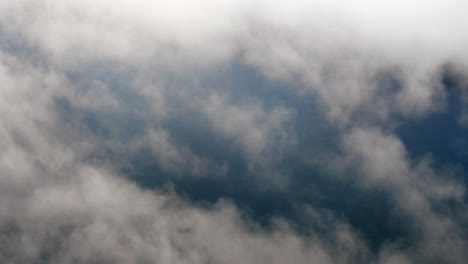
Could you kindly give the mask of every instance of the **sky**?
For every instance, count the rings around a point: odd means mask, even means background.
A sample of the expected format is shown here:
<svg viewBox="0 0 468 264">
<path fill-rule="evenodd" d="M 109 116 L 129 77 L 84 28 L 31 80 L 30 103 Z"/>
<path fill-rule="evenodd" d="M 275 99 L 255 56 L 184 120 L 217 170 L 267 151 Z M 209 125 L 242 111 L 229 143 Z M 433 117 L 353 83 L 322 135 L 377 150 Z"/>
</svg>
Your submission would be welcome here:
<svg viewBox="0 0 468 264">
<path fill-rule="evenodd" d="M 5 0 L 0 2 L 0 191 L 0 263 L 159 263 L 163 264 L 254 263 L 365 263 L 388 264 L 430 263 L 465 263 L 468 258 L 468 71 L 468 33 L 467 2 L 462 0 L 338 0 L 288 1 L 216 0 L 163 1 L 127 0 Z"/>
</svg>

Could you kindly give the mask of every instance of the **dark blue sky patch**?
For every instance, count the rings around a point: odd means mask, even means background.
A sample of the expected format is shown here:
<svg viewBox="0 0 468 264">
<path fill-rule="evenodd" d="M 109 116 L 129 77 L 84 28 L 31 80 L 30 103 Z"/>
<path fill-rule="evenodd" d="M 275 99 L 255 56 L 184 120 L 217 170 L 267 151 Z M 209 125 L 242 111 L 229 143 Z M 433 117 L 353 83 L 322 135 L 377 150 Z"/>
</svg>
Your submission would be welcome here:
<svg viewBox="0 0 468 264">
<path fill-rule="evenodd" d="M 390 241 L 401 241 L 407 234 L 404 216 L 394 214 L 393 202 L 385 191 L 378 189 L 365 190 L 354 183 L 355 172 L 350 171 L 348 175 L 330 175 L 310 160 L 318 159 L 325 153 L 338 154 L 340 147 L 340 134 L 328 121 L 315 98 L 299 95 L 285 83 L 269 80 L 249 66 L 234 63 L 209 76 L 171 76 L 174 87 L 169 86 L 167 102 L 172 105 L 171 117 L 158 125 L 169 132 L 172 144 L 189 149 L 198 156 L 222 164 L 227 164 L 226 176 L 206 175 L 202 177 L 174 174 L 160 167 L 150 149 L 141 149 L 137 152 L 120 152 L 105 144 L 100 148 L 101 152 L 92 154 L 93 159 L 105 159 L 124 174 L 144 188 L 159 189 L 171 184 L 176 193 L 194 204 L 210 205 L 222 199 L 230 200 L 243 210 L 248 217 L 268 228 L 274 218 L 286 218 L 301 234 L 318 229 L 304 211 L 304 206 L 309 205 L 320 210 L 326 210 L 350 223 L 369 243 L 371 249 L 376 250 L 383 244 Z M 201 112 L 194 110 L 192 105 L 183 103 L 187 98 L 178 97 L 175 87 L 189 87 L 196 77 L 196 87 L 191 92 L 200 99 L 214 91 L 228 94 L 232 103 L 240 104 L 253 100 L 260 101 L 267 110 L 279 106 L 283 106 L 293 110 L 295 114 L 290 124 L 298 143 L 294 151 L 287 153 L 270 168 L 288 178 L 288 187 L 281 189 L 269 183 L 268 175 L 259 175 L 248 169 L 248 160 L 240 148 L 236 148 L 230 140 L 219 135 Z M 95 112 L 88 109 L 77 108 L 64 98 L 57 98 L 57 108 L 65 120 L 83 125 L 93 134 L 104 139 L 112 138 L 124 145 L 143 134 L 154 125 L 139 114 L 146 111 L 149 103 L 144 98 L 131 92 L 131 76 L 122 69 L 97 65 L 69 76 L 84 92 L 95 79 L 111 87 L 111 92 L 130 110 L 119 113 Z M 457 160 L 449 144 L 464 137 L 463 130 L 456 121 L 459 106 L 451 102 L 446 112 L 437 113 L 419 121 L 406 121 L 396 130 L 412 157 L 417 159 L 429 151 L 443 164 Z M 394 85 L 395 79 L 385 79 L 389 86 Z M 429 133 L 421 133 L 421 131 L 437 131 Z"/>
<path fill-rule="evenodd" d="M 447 92 L 447 103 L 446 107 L 443 111 L 435 112 L 420 119 L 404 121 L 395 131 L 404 144 L 413 159 L 421 159 L 424 155 L 429 154 L 433 157 L 436 168 L 443 168 L 449 166 L 460 169 L 462 174 L 466 175 L 468 171 L 468 131 L 467 127 L 460 124 L 459 119 L 462 108 L 462 104 L 459 83 L 454 77 L 446 74 L 442 79 L 442 83 L 445 87 Z"/>
<path fill-rule="evenodd" d="M 303 235 L 315 227 L 299 205 L 311 205 L 315 208 L 326 209 L 347 221 L 367 238 L 375 250 L 383 243 L 400 239 L 406 231 L 402 224 L 404 220 L 400 217 L 392 214 L 392 202 L 384 191 L 374 190 L 364 190 L 354 184 L 352 175 L 341 177 L 326 174 L 321 170 L 308 162 L 324 153 L 336 153 L 339 148 L 338 133 L 326 120 L 313 98 L 300 96 L 282 83 L 273 83 L 251 68 L 241 65 L 233 65 L 229 71 L 216 74 L 218 79 L 209 81 L 211 87 L 228 87 L 234 101 L 240 102 L 246 98 L 260 98 L 266 107 L 272 107 L 279 104 L 293 109 L 296 113 L 293 124 L 299 143 L 294 152 L 287 155 L 275 165 L 274 169 L 283 173 L 288 179 L 290 186 L 283 190 L 268 186 L 268 175 L 259 176 L 247 169 L 248 161 L 239 149 L 231 147 L 230 142 L 211 129 L 208 121 L 199 113 L 184 108 L 164 124 L 177 144 L 187 146 L 196 154 L 220 163 L 227 162 L 229 169 L 225 178 L 211 177 L 197 178 L 171 175 L 161 170 L 151 158 L 151 154 L 141 153 L 132 159 L 131 177 L 146 188 L 160 188 L 170 183 L 178 194 L 195 203 L 210 204 L 222 199 L 227 199 L 232 201 L 256 221 L 266 227 L 270 225 L 272 219 L 279 217 L 288 219 Z"/>
</svg>

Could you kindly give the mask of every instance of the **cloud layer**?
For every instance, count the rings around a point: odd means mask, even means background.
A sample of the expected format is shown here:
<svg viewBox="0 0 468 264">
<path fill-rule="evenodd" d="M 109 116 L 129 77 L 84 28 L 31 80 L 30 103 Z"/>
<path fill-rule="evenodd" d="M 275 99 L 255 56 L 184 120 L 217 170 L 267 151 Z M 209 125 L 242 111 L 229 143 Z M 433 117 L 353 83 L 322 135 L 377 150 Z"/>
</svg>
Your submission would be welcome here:
<svg viewBox="0 0 468 264">
<path fill-rule="evenodd" d="M 468 56 L 464 49 L 468 44 L 467 20 L 463 12 L 468 6 L 462 1 L 230 1 L 173 1 L 169 3 L 145 1 L 35 1 L 22 0 L 0 2 L 0 147 L 0 261 L 7 263 L 72 263 L 77 262 L 124 263 L 462 263 L 468 257 L 465 251 L 468 241 L 466 197 L 463 164 L 446 164 L 439 166 L 429 152 L 423 157 L 413 157 L 397 131 L 401 124 L 411 124 L 445 111 L 455 102 L 461 107 L 456 117 L 460 130 L 466 129 L 467 78 Z M 383 193 L 391 205 L 387 209 L 392 217 L 404 219 L 402 235 L 395 239 L 385 238 L 375 247 L 360 226 L 350 224 L 345 213 L 311 203 L 317 197 L 336 197 L 340 201 L 354 198 L 351 191 L 365 195 L 376 190 Z M 267 226 L 257 223 L 249 213 L 238 207 L 236 198 L 228 196 L 241 186 L 237 193 L 279 191 L 308 224 L 300 226 L 286 215 L 277 216 L 272 212 Z M 223 187 L 216 202 L 203 205 L 181 197 L 171 187 L 151 189 L 133 175 L 144 174 L 145 179 L 177 185 L 186 179 L 220 181 Z M 327 184 L 349 182 L 348 193 L 336 193 L 314 181 L 316 173 L 328 177 Z M 296 200 L 297 174 L 308 175 L 315 186 L 303 186 L 306 199 Z"/>
</svg>

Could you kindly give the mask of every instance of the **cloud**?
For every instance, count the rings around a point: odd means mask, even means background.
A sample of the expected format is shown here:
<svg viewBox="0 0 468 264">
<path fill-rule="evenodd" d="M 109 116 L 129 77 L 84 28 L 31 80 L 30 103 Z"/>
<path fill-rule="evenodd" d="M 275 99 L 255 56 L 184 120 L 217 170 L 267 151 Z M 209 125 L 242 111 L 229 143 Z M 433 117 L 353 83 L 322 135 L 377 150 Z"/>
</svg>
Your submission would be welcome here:
<svg viewBox="0 0 468 264">
<path fill-rule="evenodd" d="M 267 232 L 253 223 L 246 223 L 236 208 L 228 203 L 222 201 L 210 209 L 197 208 L 169 193 L 165 194 L 139 188 L 127 179 L 116 175 L 111 171 L 89 163 L 84 157 L 78 142 L 73 142 L 75 133 L 69 127 L 62 124 L 61 116 L 55 113 L 54 99 L 62 94 L 61 88 L 68 83 L 51 72 L 24 65 L 5 54 L 1 59 L 2 73 L 1 78 L 5 85 L 1 90 L 3 97 L 2 108 L 7 115 L 1 122 L 2 127 L 1 142 L 4 150 L 0 158 L 2 190 L 0 197 L 0 261 L 5 262 L 25 263 L 30 262 L 51 263 L 95 262 L 139 263 L 143 262 L 178 263 L 205 263 L 210 262 L 227 263 L 268 261 L 274 263 L 294 262 L 299 263 L 331 263 L 334 258 L 320 240 L 315 241 L 302 238 L 288 227 L 286 223 L 279 221 L 273 232 Z"/>
<path fill-rule="evenodd" d="M 415 0 L 410 3 L 381 1 L 377 4 L 369 1 L 345 2 L 314 1 L 276 2 L 224 1 L 216 4 L 211 1 L 197 1 L 180 8 L 178 2 L 169 4 L 151 3 L 145 1 L 112 3 L 102 0 L 61 3 L 53 2 L 22 1 L 5 4 L 3 18 L 4 30 L 16 36 L 33 49 L 37 49 L 44 59 L 64 69 L 71 69 L 99 61 L 122 62 L 138 68 L 159 65 L 166 68 L 180 69 L 180 65 L 198 65 L 204 67 L 215 67 L 240 55 L 246 63 L 253 65 L 270 77 L 284 79 L 300 83 L 301 90 L 311 90 L 321 98 L 331 117 L 342 123 L 347 123 L 352 114 L 367 106 L 379 109 L 377 117 L 387 116 L 389 111 L 405 115 L 421 115 L 430 110 L 437 110 L 444 93 L 438 79 L 438 69 L 446 63 L 454 61 L 467 65 L 467 58 L 462 48 L 468 39 L 463 29 L 467 22 L 459 11 L 462 4 L 458 1 L 435 1 L 430 5 L 420 9 L 422 2 Z M 377 106 L 373 103 L 381 96 L 379 79 L 382 74 L 393 74 L 401 87 Z"/>
<path fill-rule="evenodd" d="M 190 148 L 177 146 L 171 143 L 170 137 L 167 131 L 161 130 L 151 130 L 143 137 L 138 138 L 133 144 L 134 152 L 136 153 L 140 150 L 148 147 L 162 169 L 176 175 L 180 175 L 184 173 L 188 173 L 192 176 L 206 177 L 208 175 L 214 175 L 218 177 L 222 177 L 226 174 L 227 164 L 218 164 L 215 162 L 198 156 L 191 151 Z"/>
<path fill-rule="evenodd" d="M 243 104 L 236 105 L 228 102 L 225 96 L 215 95 L 211 95 L 206 102 L 203 103 L 203 110 L 216 130 L 227 137 L 233 139 L 235 145 L 239 145 L 249 160 L 260 163 L 270 160 L 274 160 L 281 157 L 281 153 L 293 146 L 295 140 L 293 135 L 288 128 L 287 123 L 291 118 L 292 115 L 291 110 L 284 107 L 278 106 L 268 110 L 259 102 L 254 101 Z"/>
<path fill-rule="evenodd" d="M 199 209 L 191 207 L 173 197 L 139 189 L 121 178 L 111 176 L 94 168 L 84 166 L 70 172 L 73 176 L 65 182 L 56 183 L 34 190 L 29 199 L 24 201 L 22 213 L 15 216 L 2 234 L 2 240 L 9 243 L 3 243 L 0 258 L 4 261 L 22 262 L 39 261 L 48 263 L 99 262 L 139 263 L 143 262 L 176 263 L 207 263 L 211 262 L 224 263 L 256 263 L 261 260 L 275 263 L 293 262 L 298 263 L 335 263 L 334 259 L 347 259 L 347 249 L 334 251 L 335 255 L 331 255 L 326 246 L 319 240 L 304 240 L 280 222 L 273 232 L 265 232 L 254 224 L 250 225 L 243 222 L 237 210 L 227 203 L 220 203 L 211 209 Z M 352 236 L 344 229 L 339 231 L 340 236 L 333 242 L 337 245 L 349 243 L 353 246 Z"/>
<path fill-rule="evenodd" d="M 464 47 L 468 46 L 467 20 L 463 12 L 467 6 L 461 1 L 305 1 L 217 1 L 206 0 L 164 3 L 145 1 L 39 1 L 22 0 L 0 2 L 0 109 L 2 116 L 0 123 L 0 261 L 5 262 L 40 262 L 63 263 L 79 262 L 166 263 L 343 263 L 362 262 L 391 263 L 438 262 L 461 263 L 466 259 L 466 223 L 465 187 L 431 163 L 430 158 L 414 160 L 394 130 L 400 122 L 408 122 L 443 110 L 447 103 L 447 88 L 443 81 L 447 65 L 454 65 L 462 109 L 459 119 L 463 125 L 466 118 L 466 73 L 468 58 Z M 335 176 L 354 177 L 359 187 L 383 189 L 396 205 L 390 209 L 407 218 L 409 248 L 393 240 L 373 252 L 358 230 L 335 217 L 325 233 L 311 231 L 309 236 L 300 234 L 285 220 L 277 220 L 271 229 L 260 227 L 229 202 L 220 202 L 206 208 L 181 200 L 174 194 L 137 187 L 129 175 L 122 175 L 122 169 L 146 150 L 161 172 L 177 177 L 227 176 L 230 172 L 229 163 L 195 147 L 199 135 L 221 139 L 226 148 L 241 156 L 249 168 L 249 176 L 260 176 L 261 185 L 270 186 L 280 176 L 279 185 L 286 185 L 294 169 L 285 168 L 289 158 L 308 159 L 295 151 L 305 143 L 303 131 L 296 128 L 320 125 L 298 123 L 299 106 L 283 101 L 272 103 L 253 93 L 236 93 L 241 87 L 217 80 L 219 72 L 235 63 L 262 74 L 262 78 L 286 87 L 288 96 L 316 103 L 337 136 L 338 151 L 318 166 L 334 166 Z M 325 221 L 321 211 L 306 205 L 311 221 Z M 174 128 L 173 124 L 184 121 L 183 117 L 191 121 L 183 128 Z M 178 135 L 188 127 L 192 142 Z M 201 132 L 191 135 L 198 128 Z"/>
<path fill-rule="evenodd" d="M 425 261 L 432 259 L 437 259 L 456 263 L 466 257 L 464 248 L 468 242 L 463 234 L 465 220 L 458 219 L 449 213 L 441 214 L 439 210 L 447 205 L 442 202 L 450 200 L 464 208 L 464 186 L 448 179 L 447 175 L 438 175 L 426 159 L 413 164 L 409 160 L 405 148 L 399 140 L 391 135 L 387 135 L 375 129 L 363 129 L 359 128 L 350 132 L 345 138 L 346 162 L 351 166 L 356 166 L 364 178 L 361 183 L 371 188 L 382 188 L 389 191 L 395 201 L 397 210 L 409 216 L 412 222 L 413 230 L 418 238 L 414 244 L 416 260 Z"/>
</svg>

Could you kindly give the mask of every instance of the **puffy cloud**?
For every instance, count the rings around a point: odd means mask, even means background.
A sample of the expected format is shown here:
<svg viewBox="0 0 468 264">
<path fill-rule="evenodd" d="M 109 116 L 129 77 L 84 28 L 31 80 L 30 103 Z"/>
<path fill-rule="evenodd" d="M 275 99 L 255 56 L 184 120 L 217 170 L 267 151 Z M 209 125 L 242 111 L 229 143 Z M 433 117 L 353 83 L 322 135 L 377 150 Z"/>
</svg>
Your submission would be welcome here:
<svg viewBox="0 0 468 264">
<path fill-rule="evenodd" d="M 253 102 L 237 105 L 228 102 L 225 96 L 212 95 L 203 106 L 203 110 L 206 114 L 216 130 L 217 130 L 228 138 L 232 138 L 236 145 L 240 145 L 247 155 L 249 160 L 256 162 L 262 163 L 262 160 L 273 160 L 281 156 L 281 152 L 292 146 L 295 140 L 293 135 L 287 125 L 287 121 L 291 119 L 291 110 L 281 106 L 277 106 L 269 110 L 264 109 L 261 103 Z"/>
<path fill-rule="evenodd" d="M 0 123 L 0 244 L 0 259 L 4 262 L 37 262 L 68 263 L 74 262 L 249 263 L 342 263 L 374 261 L 384 263 L 438 262 L 461 263 L 466 257 L 466 211 L 464 187 L 434 168 L 428 159 L 413 161 L 393 129 L 398 123 L 442 110 L 447 96 L 443 81 L 447 63 L 457 65 L 461 102 L 466 105 L 466 75 L 468 35 L 463 1 L 309 1 L 216 1 L 206 0 L 164 3 L 159 1 L 7 1 L 0 2 L 0 109 L 2 116 Z M 272 81 L 281 81 L 299 98 L 315 98 L 338 135 L 341 152 L 338 159 L 323 162 L 345 168 L 338 173 L 346 175 L 356 172 L 359 185 L 384 189 L 396 204 L 394 210 L 408 218 L 411 246 L 385 245 L 374 255 L 356 230 L 337 220 L 330 227 L 327 235 L 315 232 L 308 236 L 298 234 L 281 221 L 269 231 L 250 223 L 232 204 L 220 203 L 208 210 L 179 200 L 173 195 L 144 190 L 119 173 L 119 165 L 140 151 L 148 149 L 162 172 L 178 175 L 203 176 L 207 174 L 226 175 L 230 165 L 214 160 L 178 140 L 169 124 L 190 112 L 193 123 L 201 122 L 205 129 L 224 139 L 246 159 L 251 174 L 269 175 L 261 180 L 269 183 L 277 175 L 285 177 L 276 166 L 301 143 L 294 129 L 304 124 L 297 124 L 295 107 L 287 104 L 267 104 L 263 98 L 247 94 L 235 99 L 236 87 L 213 87 L 210 81 L 219 69 L 234 62 L 250 66 Z M 106 164 L 107 154 L 117 156 L 117 162 Z M 322 214 L 315 212 L 312 221 L 322 221 Z M 462 109 L 460 123 L 467 119 Z"/>
<path fill-rule="evenodd" d="M 345 256 L 353 253 L 351 249 L 332 256 L 329 246 L 319 239 L 310 241 L 298 235 L 281 220 L 271 233 L 252 223 L 246 223 L 236 208 L 224 201 L 209 209 L 198 208 L 180 200 L 173 194 L 143 190 L 125 178 L 116 176 L 113 171 L 90 164 L 79 145 L 83 135 L 63 123 L 54 103 L 57 96 L 63 96 L 61 88 L 68 83 L 52 72 L 24 65 L 5 54 L 1 61 L 3 87 L 1 91 L 3 100 L 1 105 L 6 116 L 1 122 L 2 127 L 1 142 L 4 150 L 0 158 L 2 190 L 0 197 L 0 260 L 4 262 L 26 263 L 31 262 L 50 263 L 97 262 L 139 263 L 143 262 L 178 263 L 205 263 L 209 262 L 226 263 L 255 263 L 262 261 L 277 263 L 291 262 L 302 263 L 332 263 L 335 258 L 349 259 Z M 353 234 L 340 228 L 335 243 L 352 244 Z M 163 134 L 162 138 L 156 140 L 150 139 L 158 148 L 167 144 Z M 164 152 L 177 156 L 182 155 L 168 146 Z"/>
<path fill-rule="evenodd" d="M 364 179 L 361 180 L 364 185 L 371 188 L 382 188 L 389 191 L 396 203 L 397 210 L 410 217 L 410 221 L 417 238 L 413 244 L 413 255 L 416 260 L 425 261 L 436 259 L 457 263 L 462 259 L 466 258 L 465 248 L 468 242 L 463 234 L 465 229 L 464 224 L 466 215 L 462 215 L 461 220 L 454 216 L 457 212 L 444 211 L 443 208 L 449 206 L 443 201 L 451 201 L 458 204 L 464 209 L 464 187 L 460 184 L 451 180 L 445 175 L 439 175 L 431 168 L 430 163 L 425 159 L 414 164 L 409 159 L 402 143 L 394 136 L 386 134 L 374 129 L 365 129 L 359 128 L 352 131 L 345 138 L 345 163 L 352 167 L 357 167 Z M 446 212 L 441 214 L 440 210 Z"/>
<path fill-rule="evenodd" d="M 36 261 L 48 263 L 98 262 L 139 263 L 153 262 L 164 263 L 239 263 L 256 263 L 260 261 L 268 261 L 274 263 L 294 262 L 299 263 L 331 263 L 340 258 L 346 262 L 354 248 L 335 250 L 335 255 L 331 255 L 326 244 L 319 240 L 305 240 L 294 233 L 286 225 L 279 223 L 273 232 L 266 232 L 256 226 L 244 223 L 236 209 L 225 203 L 217 204 L 213 209 L 199 209 L 191 207 L 173 197 L 142 190 L 125 180 L 107 174 L 93 168 L 83 166 L 74 171 L 70 171 L 72 177 L 66 181 L 35 189 L 29 198 L 23 201 L 21 214 L 15 214 L 8 224 L 3 224 L 1 258 L 3 262 L 27 262 Z M 354 243 L 348 239 L 355 239 L 345 229 L 341 229 L 336 240 L 329 242 L 337 245 Z"/>
<path fill-rule="evenodd" d="M 367 1 L 339 2 L 334 1 L 290 2 L 278 1 L 273 4 L 266 1 L 255 2 L 247 1 L 202 1 L 166 4 L 144 1 L 131 2 L 123 1 L 100 1 L 45 2 L 41 1 L 7 1 L 4 5 L 2 17 L 3 30 L 15 38 L 20 39 L 28 46 L 39 51 L 40 57 L 64 69 L 71 69 L 99 61 L 122 62 L 141 68 L 158 65 L 165 68 L 180 69 L 180 65 L 218 66 L 240 55 L 246 63 L 252 64 L 269 76 L 300 83 L 301 90 L 311 90 L 321 98 L 331 117 L 342 123 L 348 123 L 353 113 L 369 108 L 378 108 L 377 117 L 384 118 L 391 112 L 407 115 L 421 115 L 430 110 L 437 110 L 444 95 L 438 75 L 439 68 L 448 62 L 456 61 L 466 65 L 468 59 L 462 47 L 468 42 L 468 37 L 463 30 L 467 22 L 459 11 L 464 4 L 459 1 L 435 1 L 421 8 L 422 2 L 415 0 L 410 3 L 399 1 L 389 3 L 385 1 L 371 2 Z M 389 99 L 381 100 L 381 75 L 395 75 L 400 89 L 389 94 Z"/>
</svg>

